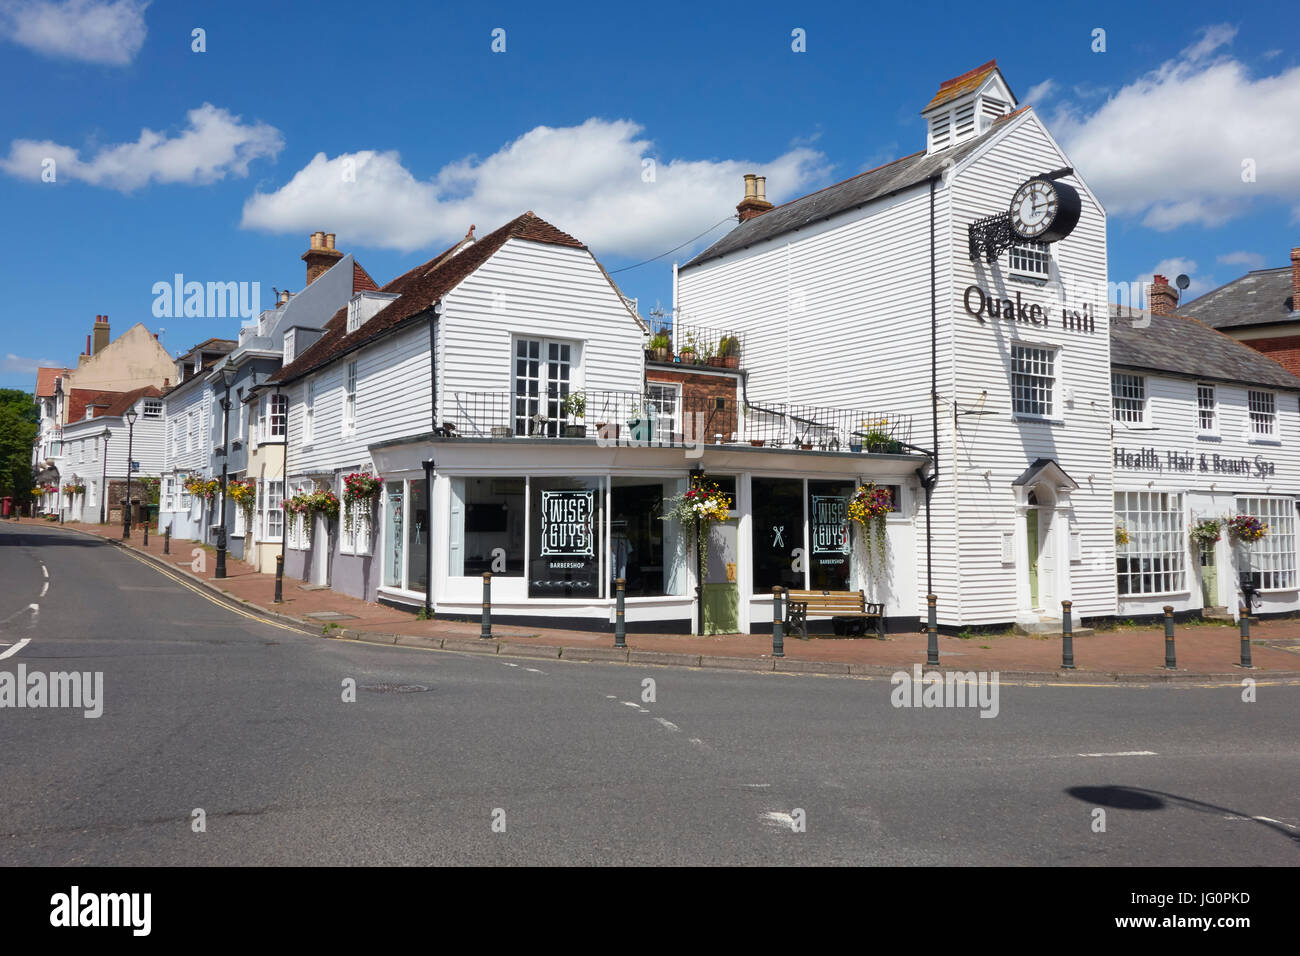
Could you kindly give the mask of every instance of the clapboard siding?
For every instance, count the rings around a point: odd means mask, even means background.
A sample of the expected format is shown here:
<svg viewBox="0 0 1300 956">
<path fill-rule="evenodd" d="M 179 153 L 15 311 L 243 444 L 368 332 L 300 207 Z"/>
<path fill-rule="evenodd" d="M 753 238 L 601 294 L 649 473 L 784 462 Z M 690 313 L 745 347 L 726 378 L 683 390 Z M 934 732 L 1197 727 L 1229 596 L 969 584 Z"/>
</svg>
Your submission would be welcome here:
<svg viewBox="0 0 1300 956">
<path fill-rule="evenodd" d="M 1015 325 L 983 326 L 964 312 L 961 294 L 972 283 L 994 290 L 1009 287 L 1001 267 L 969 262 L 966 229 L 971 221 L 1005 209 L 1016 187 L 1032 174 L 1069 164 L 1031 111 L 1008 122 L 1002 132 L 934 185 L 934 277 L 939 322 L 935 353 L 939 398 L 939 479 L 932 501 L 934 591 L 939 594 L 941 623 L 992 624 L 1012 620 L 1018 602 L 1016 569 L 1002 564 L 1002 533 L 1017 526 L 1016 502 L 1011 483 L 1037 457 L 1055 458 L 1082 486 L 1072 497 L 1071 526 L 1080 530 L 1085 555 L 1070 566 L 1070 596 L 1082 615 L 1111 614 L 1115 607 L 1109 420 L 1109 355 L 1105 295 L 1105 213 L 1086 193 L 1082 220 L 1073 235 L 1053 248 L 1062 279 L 1093 282 L 1096 331 L 1088 335 L 1034 327 L 1034 340 L 1061 348 L 1061 389 L 1075 395 L 1062 425 L 1020 424 L 1011 418 L 1009 351 L 1011 342 L 1031 335 Z M 931 448 L 936 440 L 931 422 L 931 187 L 926 184 L 678 273 L 676 315 L 682 323 L 744 332 L 750 401 L 785 401 L 899 412 L 913 416 L 912 443 Z M 920 551 L 916 590 L 918 607 L 924 607 L 924 551 Z"/>
<path fill-rule="evenodd" d="M 447 297 L 440 325 L 443 337 L 439 374 L 440 406 L 449 408 L 455 392 L 493 391 L 508 392 L 513 388 L 513 341 L 517 336 L 555 338 L 580 343 L 580 365 L 574 386 L 593 390 L 642 391 L 644 333 L 588 252 L 574 248 L 512 239 Z"/>
</svg>

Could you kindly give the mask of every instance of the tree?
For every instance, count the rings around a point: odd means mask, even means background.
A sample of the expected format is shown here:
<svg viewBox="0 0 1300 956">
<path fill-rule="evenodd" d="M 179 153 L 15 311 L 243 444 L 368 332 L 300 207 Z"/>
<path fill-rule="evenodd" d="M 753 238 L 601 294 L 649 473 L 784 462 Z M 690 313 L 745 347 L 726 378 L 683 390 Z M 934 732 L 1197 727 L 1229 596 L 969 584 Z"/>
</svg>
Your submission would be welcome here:
<svg viewBox="0 0 1300 956">
<path fill-rule="evenodd" d="M 0 496 L 13 496 L 16 505 L 20 506 L 29 500 L 33 481 L 31 462 L 32 450 L 37 432 L 38 411 L 32 394 L 16 389 L 0 389 Z"/>
</svg>

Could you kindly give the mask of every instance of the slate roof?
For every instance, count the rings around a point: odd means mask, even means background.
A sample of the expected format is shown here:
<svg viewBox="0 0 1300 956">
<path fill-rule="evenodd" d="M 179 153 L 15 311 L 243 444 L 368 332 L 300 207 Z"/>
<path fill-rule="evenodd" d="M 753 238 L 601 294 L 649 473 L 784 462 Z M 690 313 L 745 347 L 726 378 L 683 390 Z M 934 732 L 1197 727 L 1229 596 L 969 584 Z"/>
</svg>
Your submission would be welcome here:
<svg viewBox="0 0 1300 956">
<path fill-rule="evenodd" d="M 1264 386 L 1300 391 L 1300 380 L 1274 360 L 1194 318 L 1177 315 L 1154 315 L 1142 310 L 1112 306 L 1110 328 L 1111 366 L 1142 371 L 1163 372 L 1208 380 Z"/>
<path fill-rule="evenodd" d="M 1255 270 L 1179 307 L 1179 312 L 1196 318 L 1217 329 L 1238 328 L 1300 321 L 1300 314 L 1294 313 L 1295 304 L 1292 300 L 1292 268 L 1288 267 Z"/>
<path fill-rule="evenodd" d="M 566 246 L 586 250 L 586 246 L 529 211 L 477 241 L 462 239 L 444 252 L 384 285 L 379 292 L 398 294 L 397 298 L 352 333 L 346 333 L 346 307 L 340 309 L 325 325 L 325 334 L 302 354 L 267 380 L 268 384 L 292 382 L 351 351 L 409 324 L 475 271 L 512 238 Z"/>
<path fill-rule="evenodd" d="M 680 272 L 727 254 L 799 229 L 846 211 L 897 193 L 937 177 L 950 162 L 959 162 L 999 132 L 1002 124 L 1030 108 L 1026 106 L 1000 117 L 985 132 L 954 147 L 926 156 L 924 151 L 917 152 L 786 203 L 741 223 L 711 246 L 679 268 Z"/>
</svg>

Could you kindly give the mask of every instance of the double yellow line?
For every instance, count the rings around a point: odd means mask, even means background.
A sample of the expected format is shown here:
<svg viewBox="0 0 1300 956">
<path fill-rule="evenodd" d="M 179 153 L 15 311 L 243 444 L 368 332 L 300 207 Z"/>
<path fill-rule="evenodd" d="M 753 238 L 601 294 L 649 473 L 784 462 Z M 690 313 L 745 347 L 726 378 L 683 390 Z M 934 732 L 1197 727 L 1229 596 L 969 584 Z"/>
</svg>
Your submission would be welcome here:
<svg viewBox="0 0 1300 956">
<path fill-rule="evenodd" d="M 128 549 L 123 549 L 129 556 L 204 599 L 231 612 L 261 624 L 282 629 L 301 635 L 310 633 L 299 628 L 270 620 L 236 607 L 168 570 L 163 568 Z"/>
</svg>

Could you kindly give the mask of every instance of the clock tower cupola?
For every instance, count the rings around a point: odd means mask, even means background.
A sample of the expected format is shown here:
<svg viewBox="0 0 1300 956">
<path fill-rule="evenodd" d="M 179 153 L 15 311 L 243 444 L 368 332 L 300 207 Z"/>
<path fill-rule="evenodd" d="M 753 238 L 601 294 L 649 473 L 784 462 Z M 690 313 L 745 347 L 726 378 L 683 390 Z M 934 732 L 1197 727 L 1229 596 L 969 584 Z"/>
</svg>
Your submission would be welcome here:
<svg viewBox="0 0 1300 956">
<path fill-rule="evenodd" d="M 940 152 L 981 134 L 998 118 L 1014 110 L 1018 103 L 993 59 L 962 75 L 943 82 L 935 95 L 921 112 L 927 121 L 927 155 Z"/>
</svg>

